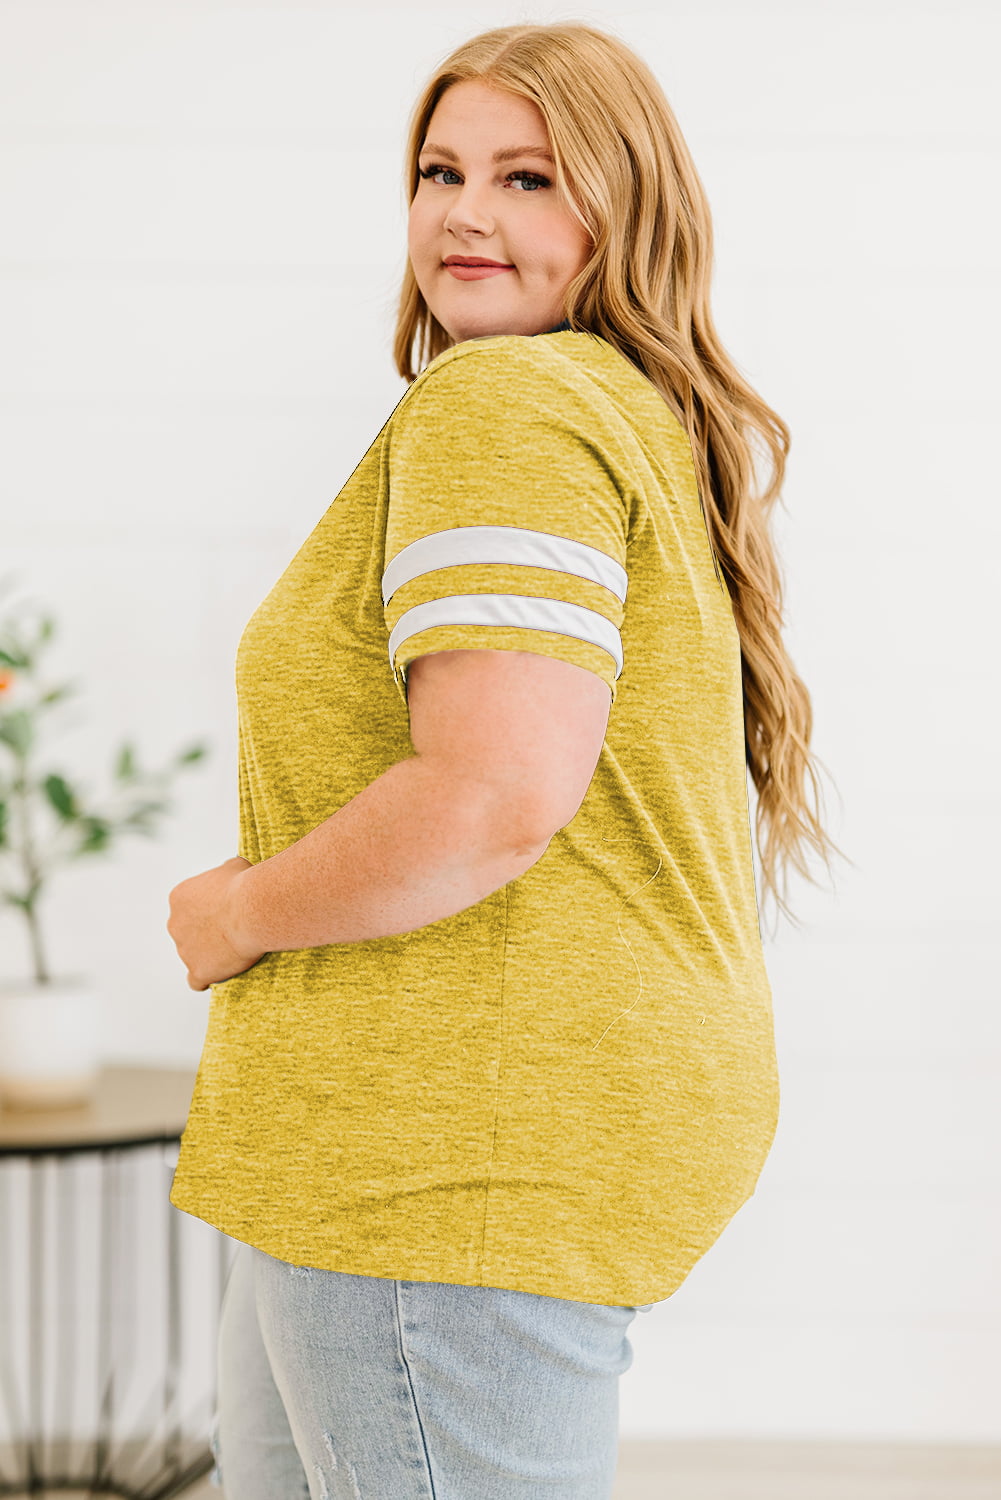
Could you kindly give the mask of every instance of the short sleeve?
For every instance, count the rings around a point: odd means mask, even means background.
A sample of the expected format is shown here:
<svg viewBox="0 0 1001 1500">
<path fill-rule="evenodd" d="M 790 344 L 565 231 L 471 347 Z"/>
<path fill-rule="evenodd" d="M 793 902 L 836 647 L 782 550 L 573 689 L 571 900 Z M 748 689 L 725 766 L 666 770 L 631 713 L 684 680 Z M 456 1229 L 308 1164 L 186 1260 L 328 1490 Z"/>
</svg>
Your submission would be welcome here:
<svg viewBox="0 0 1001 1500">
<path fill-rule="evenodd" d="M 627 589 L 626 559 L 629 500 L 611 402 L 583 369 L 529 338 L 500 337 L 476 342 L 427 371 L 395 412 L 388 437 L 388 503 L 382 588 L 390 668 L 406 705 L 406 668 L 421 654 L 460 649 L 519 650 L 562 659 L 598 674 L 608 685 L 613 703 L 623 666 L 622 627 Z"/>
</svg>

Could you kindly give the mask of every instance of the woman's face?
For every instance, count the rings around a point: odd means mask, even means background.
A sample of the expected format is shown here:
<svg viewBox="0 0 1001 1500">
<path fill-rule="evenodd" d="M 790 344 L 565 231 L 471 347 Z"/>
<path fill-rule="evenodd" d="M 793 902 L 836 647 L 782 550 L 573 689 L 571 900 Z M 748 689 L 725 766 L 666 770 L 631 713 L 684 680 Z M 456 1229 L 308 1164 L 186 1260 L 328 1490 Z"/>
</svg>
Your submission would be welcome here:
<svg viewBox="0 0 1001 1500">
<path fill-rule="evenodd" d="M 544 332 L 563 321 L 563 291 L 588 260 L 592 243 L 553 182 L 551 161 L 527 149 L 552 150 L 543 115 L 533 102 L 469 79 L 447 88 L 432 114 L 418 162 L 421 172 L 436 171 L 420 180 L 409 213 L 408 249 L 416 280 L 429 309 L 454 342 L 497 334 L 531 335 Z M 462 277 L 443 264 L 452 257 L 492 260 L 508 268 L 485 275 Z M 494 161 L 495 153 L 510 153 L 506 160 Z"/>
</svg>

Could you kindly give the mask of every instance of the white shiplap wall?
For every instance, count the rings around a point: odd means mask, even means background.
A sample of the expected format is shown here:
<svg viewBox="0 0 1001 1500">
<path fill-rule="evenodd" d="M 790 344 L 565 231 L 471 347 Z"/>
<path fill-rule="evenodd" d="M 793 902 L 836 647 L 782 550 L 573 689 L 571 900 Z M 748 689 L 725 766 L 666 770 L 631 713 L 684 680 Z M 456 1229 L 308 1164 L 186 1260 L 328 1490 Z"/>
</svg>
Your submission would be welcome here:
<svg viewBox="0 0 1001 1500">
<path fill-rule="evenodd" d="M 49 759 L 103 787 L 112 747 L 128 734 L 153 764 L 196 737 L 212 741 L 211 762 L 179 783 L 175 814 L 160 836 L 59 878 L 43 914 L 54 969 L 93 974 L 105 995 L 108 1059 L 196 1064 L 208 1000 L 189 991 L 164 925 L 169 887 L 236 852 L 234 650 L 245 621 L 326 508 L 404 391 L 388 352 L 405 249 L 401 146 L 407 114 L 427 71 L 460 39 L 493 24 L 574 17 L 616 31 L 652 64 L 674 105 L 711 198 L 716 228 L 715 318 L 724 344 L 794 433 L 784 507 L 775 520 L 785 565 L 789 648 L 814 697 L 814 746 L 837 784 L 824 783 L 831 833 L 856 863 L 837 866 L 836 887 L 791 887 L 804 927 L 767 936 L 783 1079 L 782 1124 L 757 1192 L 675 1296 L 633 1324 L 634 1365 L 621 1384 L 623 1435 L 1001 1439 L 999 1077 L 996 655 L 998 218 L 997 8 L 985 4 L 669 3 L 644 7 L 366 6 L 173 0 L 0 3 L 0 569 L 56 611 L 61 629 L 52 669 L 85 689 Z M 0 970 L 11 978 L 28 964 L 12 914 L 2 918 Z"/>
</svg>

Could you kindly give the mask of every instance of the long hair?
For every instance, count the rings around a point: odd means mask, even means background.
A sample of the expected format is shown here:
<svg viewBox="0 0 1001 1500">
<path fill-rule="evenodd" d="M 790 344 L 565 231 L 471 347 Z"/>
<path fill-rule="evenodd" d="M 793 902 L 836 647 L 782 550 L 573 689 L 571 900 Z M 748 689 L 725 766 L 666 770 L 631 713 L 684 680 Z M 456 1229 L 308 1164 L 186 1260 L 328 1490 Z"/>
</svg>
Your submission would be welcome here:
<svg viewBox="0 0 1001 1500">
<path fill-rule="evenodd" d="M 564 316 L 574 331 L 599 335 L 644 372 L 689 434 L 703 513 L 718 574 L 721 569 L 740 636 L 746 759 L 757 794 L 755 829 L 766 893 L 796 922 L 776 878 L 780 860 L 786 886 L 789 863 L 812 881 L 802 846 L 810 844 L 830 868 L 830 852 L 837 851 L 805 796 L 808 781 L 818 808 L 823 804 L 811 748 L 811 699 L 783 644 L 782 577 L 767 522 L 782 485 L 791 436 L 786 424 L 745 381 L 717 337 L 709 309 L 714 237 L 707 196 L 673 112 L 652 70 L 618 38 L 576 21 L 518 24 L 486 31 L 457 47 L 434 71 L 411 112 L 403 186 L 408 205 L 419 189 L 418 159 L 432 114 L 444 91 L 458 82 L 475 79 L 531 101 L 540 109 L 548 129 L 557 185 L 591 239 L 591 258 L 565 291 Z M 393 355 L 399 373 L 410 382 L 429 363 L 454 342 L 424 302 L 408 258 L 397 310 Z M 766 459 L 766 482 L 758 486 L 755 457 Z"/>
</svg>

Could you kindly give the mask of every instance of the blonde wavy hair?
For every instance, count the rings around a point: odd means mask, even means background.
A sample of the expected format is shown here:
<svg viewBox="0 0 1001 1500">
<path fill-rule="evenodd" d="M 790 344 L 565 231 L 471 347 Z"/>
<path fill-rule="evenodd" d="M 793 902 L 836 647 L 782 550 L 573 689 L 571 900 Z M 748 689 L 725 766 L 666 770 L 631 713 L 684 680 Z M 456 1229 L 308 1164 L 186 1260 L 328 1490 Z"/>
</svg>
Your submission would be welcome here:
<svg viewBox="0 0 1001 1500">
<path fill-rule="evenodd" d="M 536 104 L 548 127 L 557 186 L 592 239 L 592 257 L 566 289 L 564 315 L 574 331 L 598 334 L 644 372 L 688 432 L 710 544 L 728 590 L 741 643 L 746 759 L 757 794 L 755 826 L 765 890 L 794 923 L 786 896 L 789 863 L 812 881 L 803 846 L 812 845 L 829 867 L 834 845 L 805 796 L 808 780 L 818 809 L 824 806 L 810 745 L 812 718 L 811 698 L 783 644 L 782 580 L 767 521 L 781 489 L 790 441 L 789 428 L 742 377 L 717 337 L 709 308 L 714 236 L 707 197 L 674 114 L 653 71 L 620 39 L 574 20 L 547 24 L 517 24 L 486 31 L 459 45 L 434 71 L 411 112 L 403 180 L 407 205 L 419 189 L 418 159 L 435 106 L 447 88 L 464 80 L 479 80 Z M 426 305 L 408 260 L 399 299 L 392 353 L 398 372 L 410 383 L 423 368 L 454 342 Z M 755 450 L 769 461 L 770 481 L 755 492 Z M 781 892 L 776 873 L 781 860 L 784 878 Z"/>
</svg>

